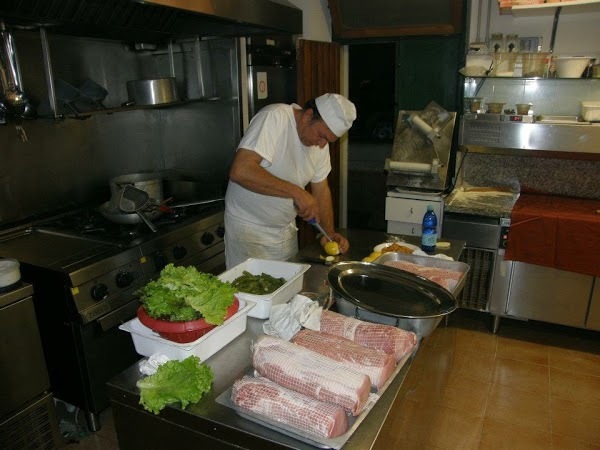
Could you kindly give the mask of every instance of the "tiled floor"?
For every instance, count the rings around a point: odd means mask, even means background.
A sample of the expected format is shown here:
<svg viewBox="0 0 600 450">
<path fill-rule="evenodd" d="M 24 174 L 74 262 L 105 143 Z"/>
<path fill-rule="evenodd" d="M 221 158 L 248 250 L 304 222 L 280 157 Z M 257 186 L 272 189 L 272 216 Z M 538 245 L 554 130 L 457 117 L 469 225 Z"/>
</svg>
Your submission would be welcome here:
<svg viewBox="0 0 600 450">
<path fill-rule="evenodd" d="M 489 332 L 490 315 L 460 309 L 451 316 L 447 327 L 442 325 L 428 338 L 424 340 L 391 413 L 375 445 L 375 450 L 406 449 L 447 449 L 600 450 L 600 333 L 538 323 L 503 319 L 497 336 Z M 118 444 L 110 409 L 101 414 L 102 430 L 66 447 L 70 450 L 118 450 Z"/>
<path fill-rule="evenodd" d="M 424 340 L 392 412 L 375 446 L 376 450 L 391 449 L 571 449 L 600 449 L 600 333 L 538 323 L 503 319 L 497 336 L 489 332 L 490 316 L 472 311 L 461 310 L 451 316 L 448 327 L 441 326 L 428 338 Z"/>
</svg>

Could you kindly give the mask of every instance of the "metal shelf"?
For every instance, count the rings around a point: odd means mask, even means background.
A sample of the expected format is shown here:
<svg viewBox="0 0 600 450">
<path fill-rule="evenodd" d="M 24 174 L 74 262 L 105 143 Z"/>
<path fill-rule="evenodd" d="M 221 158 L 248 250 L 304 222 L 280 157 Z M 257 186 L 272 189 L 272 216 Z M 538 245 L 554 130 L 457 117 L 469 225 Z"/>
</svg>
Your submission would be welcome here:
<svg viewBox="0 0 600 450">
<path fill-rule="evenodd" d="M 515 17 L 528 17 L 548 15 L 555 15 L 555 8 L 562 8 L 564 13 L 583 13 L 596 11 L 600 11 L 600 0 L 574 0 L 570 1 L 566 1 L 550 3 L 545 3 L 526 5 L 515 5 L 511 7 L 501 8 L 500 9 L 501 14 L 509 14 Z"/>
</svg>

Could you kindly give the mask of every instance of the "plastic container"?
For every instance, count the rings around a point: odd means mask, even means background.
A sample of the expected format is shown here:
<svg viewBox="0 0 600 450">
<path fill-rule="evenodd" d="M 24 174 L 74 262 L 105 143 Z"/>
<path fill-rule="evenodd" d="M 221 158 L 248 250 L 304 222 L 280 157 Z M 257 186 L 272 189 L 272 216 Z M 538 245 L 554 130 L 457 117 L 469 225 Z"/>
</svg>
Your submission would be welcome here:
<svg viewBox="0 0 600 450">
<path fill-rule="evenodd" d="M 523 66 L 522 72 L 522 76 L 527 77 L 542 77 L 546 68 L 547 60 L 550 54 L 547 52 L 522 52 L 521 55 Z"/>
<path fill-rule="evenodd" d="M 522 115 L 527 115 L 532 105 L 531 103 L 521 103 L 515 105 L 516 107 L 517 114 Z"/>
<path fill-rule="evenodd" d="M 582 116 L 585 121 L 592 122 L 596 122 L 600 121 L 600 102 L 581 102 L 582 106 Z"/>
<path fill-rule="evenodd" d="M 494 114 L 501 114 L 502 112 L 503 106 L 506 104 L 503 102 L 488 102 L 487 104 L 488 112 Z"/>
<path fill-rule="evenodd" d="M 137 316 L 142 324 L 156 332 L 162 337 L 168 340 L 180 343 L 188 343 L 196 340 L 218 326 L 207 322 L 203 319 L 175 322 L 157 319 L 149 316 L 142 305 L 137 312 Z M 226 311 L 225 321 L 237 312 L 239 308 L 239 302 L 236 297 L 233 302 Z"/>
<path fill-rule="evenodd" d="M 422 239 L 421 248 L 424 252 L 429 253 L 434 253 L 437 241 L 437 218 L 435 214 L 434 209 L 432 205 L 427 205 L 427 211 L 424 215 L 422 223 Z"/>
<path fill-rule="evenodd" d="M 137 353 L 147 357 L 157 352 L 163 354 L 172 359 L 182 360 L 192 355 L 198 356 L 203 362 L 227 345 L 246 330 L 248 312 L 254 307 L 254 302 L 239 300 L 239 311 L 223 323 L 195 341 L 188 343 L 178 343 L 164 339 L 141 323 L 137 317 L 119 326 L 120 329 L 130 333 Z"/>
<path fill-rule="evenodd" d="M 256 318 L 263 319 L 269 318 L 271 308 L 273 305 L 285 303 L 302 290 L 304 273 L 310 268 L 310 265 L 260 259 L 250 258 L 248 260 L 219 275 L 218 278 L 223 281 L 232 282 L 243 274 L 245 270 L 254 275 L 259 275 L 265 273 L 277 278 L 283 277 L 287 282 L 271 294 L 263 295 L 258 295 L 240 292 L 236 293 L 237 298 L 251 301 L 257 304 L 248 316 Z"/>
<path fill-rule="evenodd" d="M 559 57 L 555 58 L 556 70 L 557 76 L 560 78 L 581 78 L 581 77 L 589 62 L 591 61 L 592 57 L 582 56 L 576 56 L 568 57 Z"/>
<path fill-rule="evenodd" d="M 20 281 L 21 277 L 20 270 L 20 266 L 19 262 L 13 259 L 0 259 L 0 289 L 4 288 L 8 288 L 16 284 Z"/>
</svg>

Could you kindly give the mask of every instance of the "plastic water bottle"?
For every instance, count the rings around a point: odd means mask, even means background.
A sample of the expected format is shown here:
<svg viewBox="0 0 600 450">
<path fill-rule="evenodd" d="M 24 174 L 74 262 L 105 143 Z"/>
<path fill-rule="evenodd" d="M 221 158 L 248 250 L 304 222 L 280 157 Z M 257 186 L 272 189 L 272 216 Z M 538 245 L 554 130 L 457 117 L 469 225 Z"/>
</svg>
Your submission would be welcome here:
<svg viewBox="0 0 600 450">
<path fill-rule="evenodd" d="M 432 205 L 427 205 L 427 211 L 424 215 L 422 223 L 422 239 L 421 248 L 424 252 L 429 253 L 434 253 L 437 241 L 437 218 L 435 214 L 434 209 Z"/>
</svg>

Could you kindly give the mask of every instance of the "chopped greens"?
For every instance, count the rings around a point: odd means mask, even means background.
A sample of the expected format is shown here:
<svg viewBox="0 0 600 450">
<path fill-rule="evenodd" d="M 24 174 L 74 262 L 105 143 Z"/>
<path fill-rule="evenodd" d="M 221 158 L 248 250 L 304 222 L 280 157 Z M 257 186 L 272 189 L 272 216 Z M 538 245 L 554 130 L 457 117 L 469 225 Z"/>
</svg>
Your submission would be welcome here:
<svg viewBox="0 0 600 450">
<path fill-rule="evenodd" d="M 233 288 L 240 292 L 262 295 L 268 294 L 273 292 L 283 285 L 286 281 L 285 278 L 276 278 L 266 273 L 262 273 L 259 275 L 254 275 L 247 271 L 243 271 L 243 274 L 232 282 Z"/>
<path fill-rule="evenodd" d="M 183 409 L 190 403 L 197 403 L 205 393 L 210 391 L 213 378 L 212 370 L 196 356 L 190 356 L 182 361 L 172 360 L 160 365 L 155 374 L 139 380 L 136 385 L 140 390 L 140 403 L 148 411 L 158 414 L 167 404 L 180 402 Z"/>
<path fill-rule="evenodd" d="M 227 309 L 234 301 L 235 290 L 230 283 L 224 282 L 214 275 L 197 271 L 194 267 L 175 266 L 169 263 L 161 272 L 158 279 L 151 282 L 136 292 L 149 316 L 158 319 L 172 321 L 183 321 L 196 320 L 204 317 L 207 323 L 220 326 L 224 321 Z"/>
</svg>

